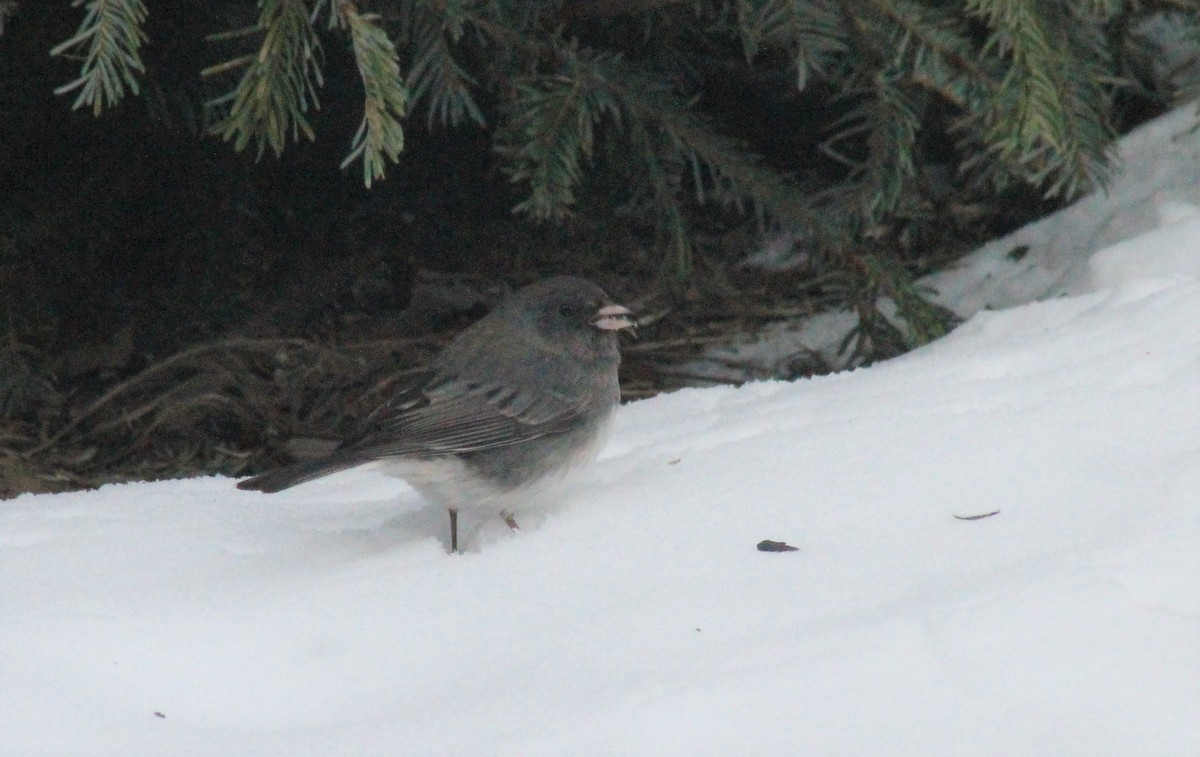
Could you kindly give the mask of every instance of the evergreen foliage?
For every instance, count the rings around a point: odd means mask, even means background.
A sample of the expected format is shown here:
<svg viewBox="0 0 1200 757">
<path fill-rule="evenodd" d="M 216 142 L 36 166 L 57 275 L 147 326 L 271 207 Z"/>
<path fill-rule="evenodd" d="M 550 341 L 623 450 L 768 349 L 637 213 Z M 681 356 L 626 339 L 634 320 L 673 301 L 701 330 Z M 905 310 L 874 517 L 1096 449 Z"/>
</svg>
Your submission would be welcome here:
<svg viewBox="0 0 1200 757">
<path fill-rule="evenodd" d="M 1200 29 L 1199 0 L 556 0 L 259 0 L 256 23 L 212 36 L 216 43 L 243 47 L 205 71 L 206 76 L 235 75 L 226 94 L 212 100 L 212 132 L 235 145 L 281 153 L 289 140 L 315 137 L 312 122 L 331 38 L 341 40 L 362 77 L 363 117 L 344 164 L 362 160 L 364 183 L 380 179 L 404 148 L 404 120 L 417 110 L 427 126 L 487 129 L 502 169 L 525 194 L 513 210 L 537 219 L 562 220 L 586 199 L 651 220 L 676 272 L 684 276 L 693 264 L 703 206 L 713 207 L 723 220 L 800 228 L 815 247 L 820 265 L 843 271 L 857 298 L 890 297 L 909 326 L 905 340 L 930 338 L 946 325 L 911 286 L 914 259 L 934 224 L 944 223 L 950 196 L 981 202 L 1018 189 L 1059 202 L 1103 186 L 1116 127 L 1115 104 L 1122 95 L 1153 92 L 1135 58 L 1154 54 L 1153 44 L 1137 34 L 1139 20 L 1168 11 L 1189 34 Z M 55 91 L 80 91 L 74 104 L 99 113 L 138 87 L 146 6 L 139 0 L 89 0 L 78 33 L 52 51 L 81 57 L 79 77 Z M 754 142 L 731 116 L 748 107 L 780 117 L 767 127 L 782 139 Z"/>
<path fill-rule="evenodd" d="M 351 151 L 342 164 L 343 169 L 358 158 L 363 158 L 364 184 L 369 188 L 373 180 L 384 176 L 384 154 L 394 163 L 403 149 L 403 129 L 400 121 L 406 113 L 408 93 L 400 74 L 395 46 L 378 24 L 379 16 L 372 14 L 362 14 L 349 2 L 335 2 L 335 9 L 331 16 L 331 24 L 348 28 L 351 36 L 356 64 L 362 78 L 365 97 L 363 120 L 354 138 Z"/>
<path fill-rule="evenodd" d="M 148 13 L 142 0 L 87 0 L 86 13 L 77 33 L 51 50 L 50 55 L 82 58 L 80 74 L 78 78 L 55 89 L 55 94 L 64 94 L 79 89 L 72 107 L 77 109 L 88 105 L 98 117 L 104 108 L 113 106 L 123 97 L 126 86 L 134 94 L 138 93 L 138 75 L 145 72 L 138 50 L 146 39 L 142 27 Z M 85 0 L 74 0 L 73 7 L 84 5 Z M 0 17 L 12 11 L 10 6 Z"/>
<path fill-rule="evenodd" d="M 214 41 L 237 40 L 243 38 L 260 38 L 258 48 L 219 65 L 204 70 L 203 75 L 209 76 L 233 69 L 245 69 L 233 91 L 208 103 L 210 107 L 224 109 L 225 113 L 212 127 L 213 132 L 226 140 L 232 140 L 239 152 L 253 139 L 260 157 L 266 145 L 278 156 L 283 150 L 290 132 L 293 141 L 300 133 L 312 140 L 315 136 L 308 117 L 309 108 L 318 106 L 317 89 L 322 83 L 322 50 L 316 31 L 309 19 L 310 10 L 304 0 L 261 0 L 259 21 L 253 26 L 211 36 Z"/>
</svg>

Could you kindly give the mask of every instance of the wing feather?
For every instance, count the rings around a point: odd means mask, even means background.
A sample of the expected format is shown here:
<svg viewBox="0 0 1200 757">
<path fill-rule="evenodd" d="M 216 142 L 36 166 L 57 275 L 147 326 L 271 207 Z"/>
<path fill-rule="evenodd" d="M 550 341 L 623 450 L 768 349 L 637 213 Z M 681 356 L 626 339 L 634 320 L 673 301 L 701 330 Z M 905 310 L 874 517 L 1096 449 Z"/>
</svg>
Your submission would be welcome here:
<svg viewBox="0 0 1200 757">
<path fill-rule="evenodd" d="M 466 381 L 430 374 L 372 414 L 362 435 L 340 449 L 345 452 L 374 457 L 415 456 L 436 456 L 476 451 L 506 446 L 561 432 L 584 410 L 580 403 L 572 403 L 556 393 L 538 388 L 519 392 L 492 382 Z"/>
</svg>

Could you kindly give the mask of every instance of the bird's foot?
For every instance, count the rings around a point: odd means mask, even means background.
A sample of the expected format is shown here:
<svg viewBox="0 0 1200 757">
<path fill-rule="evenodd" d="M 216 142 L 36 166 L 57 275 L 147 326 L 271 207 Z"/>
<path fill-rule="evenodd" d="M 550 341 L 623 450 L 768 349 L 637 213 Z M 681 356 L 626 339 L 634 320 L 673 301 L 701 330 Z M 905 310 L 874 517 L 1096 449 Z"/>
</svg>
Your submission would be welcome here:
<svg viewBox="0 0 1200 757">
<path fill-rule="evenodd" d="M 518 532 L 521 530 L 518 524 L 512 514 L 505 512 L 501 512 L 501 516 L 508 527 L 514 532 Z"/>
</svg>

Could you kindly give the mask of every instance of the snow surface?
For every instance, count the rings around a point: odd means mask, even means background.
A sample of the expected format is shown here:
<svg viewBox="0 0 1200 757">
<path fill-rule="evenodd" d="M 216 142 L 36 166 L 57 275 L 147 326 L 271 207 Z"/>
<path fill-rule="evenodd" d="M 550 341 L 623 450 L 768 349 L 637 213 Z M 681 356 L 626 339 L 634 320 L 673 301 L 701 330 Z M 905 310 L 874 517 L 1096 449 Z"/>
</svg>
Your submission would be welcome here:
<svg viewBox="0 0 1200 757">
<path fill-rule="evenodd" d="M 225 477 L 107 486 L 92 492 L 26 496 L 0 504 L 0 755 L 601 754 L 1010 755 L 1200 755 L 1200 220 L 1196 176 L 1160 190 L 1157 207 L 1180 208 L 1126 225 L 1130 234 L 1109 239 L 1072 208 L 1040 227 L 1021 262 L 988 248 L 954 272 L 961 298 L 1008 309 L 979 312 L 945 340 L 873 368 L 809 380 L 683 391 L 624 406 L 603 458 L 557 503 L 512 536 L 498 519 L 473 526 L 468 554 L 447 555 L 444 516 L 403 485 L 368 471 L 351 471 L 276 495 L 237 491 Z M 1106 249 L 1062 253 L 1073 231 L 1106 241 Z M 1178 114 L 1149 127 L 1150 137 L 1179 134 Z M 786 540 L 796 552 L 759 553 L 762 539 Z M 1140 160 L 1180 161 L 1140 143 Z"/>
<path fill-rule="evenodd" d="M 1200 264 L 1189 243 L 1194 227 L 1177 230 L 1180 244 L 1148 243 L 1139 235 L 1200 215 L 1200 130 L 1197 126 L 1197 104 L 1190 104 L 1145 125 L 1118 142 L 1115 159 L 1121 170 L 1106 192 L 1092 194 L 1060 212 L 989 243 L 946 270 L 928 276 L 917 282 L 935 293 L 931 299 L 966 319 L 983 310 L 1010 308 L 1040 300 L 1080 294 L 1115 285 L 1125 278 L 1103 279 L 1109 272 L 1097 262 L 1094 254 L 1130 238 L 1144 254 L 1122 249 L 1117 255 L 1118 262 L 1137 266 L 1132 276 L 1193 275 Z M 793 358 L 815 352 L 831 365 L 845 365 L 847 356 L 837 352 L 858 319 L 849 311 L 835 311 L 807 318 L 783 320 L 770 324 L 758 334 L 729 344 L 710 347 L 705 354 L 687 366 L 688 374 L 728 381 L 747 376 L 780 375 Z M 783 231 L 746 259 L 748 267 L 785 268 L 804 261 L 803 245 L 797 245 L 798 235 Z"/>
</svg>

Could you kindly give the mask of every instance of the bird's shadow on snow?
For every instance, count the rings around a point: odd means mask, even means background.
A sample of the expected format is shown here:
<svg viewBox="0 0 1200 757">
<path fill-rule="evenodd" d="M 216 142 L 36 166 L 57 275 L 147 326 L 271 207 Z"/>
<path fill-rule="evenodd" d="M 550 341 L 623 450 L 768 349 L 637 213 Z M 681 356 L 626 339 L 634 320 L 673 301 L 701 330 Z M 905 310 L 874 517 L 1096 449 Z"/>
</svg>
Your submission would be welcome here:
<svg viewBox="0 0 1200 757">
<path fill-rule="evenodd" d="M 396 513 L 374 522 L 347 523 L 333 516 L 324 522 L 310 522 L 307 526 L 306 550 L 318 550 L 330 557 L 357 558 L 402 550 L 409 551 L 429 542 L 441 542 L 448 549 L 449 541 L 447 517 L 444 509 L 429 505 L 406 509 L 398 509 Z M 439 528 L 447 533 L 444 537 L 439 533 Z"/>
<path fill-rule="evenodd" d="M 332 559 L 354 559 L 388 553 L 413 552 L 434 541 L 445 553 L 450 554 L 449 516 L 445 508 L 437 505 L 425 504 L 408 509 L 398 508 L 397 512 L 374 524 L 339 524 L 332 522 L 309 525 L 308 548 L 318 549 Z M 512 532 L 498 515 L 489 517 L 461 512 L 459 519 L 459 550 L 464 553 L 478 553 L 495 544 L 501 544 L 523 536 L 526 532 L 537 529 L 546 518 L 543 513 L 530 513 L 521 518 L 521 531 Z"/>
</svg>

